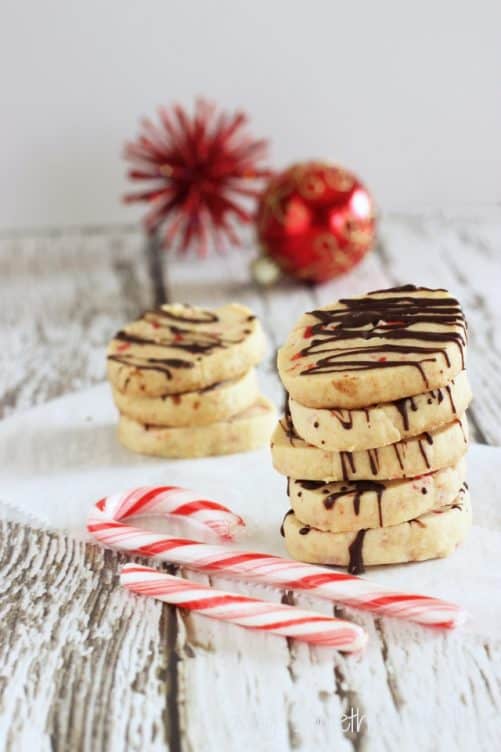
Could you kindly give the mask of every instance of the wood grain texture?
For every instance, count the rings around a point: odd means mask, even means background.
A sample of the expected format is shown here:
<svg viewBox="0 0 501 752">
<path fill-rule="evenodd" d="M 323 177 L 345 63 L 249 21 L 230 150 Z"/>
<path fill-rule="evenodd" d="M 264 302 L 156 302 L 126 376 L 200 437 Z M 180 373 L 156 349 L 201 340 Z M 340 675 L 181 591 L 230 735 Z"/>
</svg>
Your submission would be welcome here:
<svg viewBox="0 0 501 752">
<path fill-rule="evenodd" d="M 118 229 L 107 232 L 77 231 L 0 238 L 0 278 L 2 282 L 2 300 L 0 310 L 0 417 L 102 380 L 105 373 L 103 345 L 124 321 L 135 316 L 155 299 L 153 285 L 148 273 L 144 240 L 138 232 Z"/>
<path fill-rule="evenodd" d="M 182 750 L 285 750 L 485 750 L 495 749 L 501 732 L 501 642 L 459 634 L 445 635 L 337 608 L 365 626 L 370 636 L 369 650 L 364 657 L 348 657 L 221 624 L 123 593 L 115 584 L 119 556 L 56 534 L 4 522 L 0 532 L 0 742 L 9 750 Z M 471 327 L 470 368 L 475 394 L 473 425 L 478 440 L 500 443 L 501 407 L 495 385 L 499 372 L 501 343 L 495 326 L 501 311 L 496 285 L 500 275 L 501 222 L 499 212 L 474 221 L 435 215 L 424 217 L 390 217 L 382 223 L 379 249 L 347 277 L 314 289 L 285 282 L 272 290 L 256 289 L 248 274 L 249 254 L 239 252 L 202 262 L 195 259 L 167 263 L 152 246 L 146 247 L 139 234 L 126 229 L 22 235 L 0 240 L 0 273 L 6 292 L 0 312 L 1 351 L 0 404 L 6 414 L 100 380 L 104 372 L 104 345 L 113 331 L 143 308 L 166 298 L 214 306 L 233 299 L 247 304 L 262 318 L 272 346 L 260 370 L 263 390 L 279 405 L 284 393 L 275 372 L 275 352 L 295 319 L 305 310 L 336 298 L 406 281 L 449 287 L 464 304 Z M 300 604 L 330 613 L 332 607 L 313 598 L 217 579 L 211 580 L 216 586 Z M 354 708 L 362 718 L 359 729 L 348 729 L 345 718 Z"/>
<path fill-rule="evenodd" d="M 168 668 L 175 645 L 167 618 L 169 610 L 149 599 L 131 598 L 117 585 L 117 566 L 125 560 L 115 553 L 71 540 L 65 536 L 31 529 L 25 526 L 4 522 L 0 525 L 0 579 L 3 585 L 0 595 L 0 616 L 2 623 L 0 705 L 0 737 L 6 750 L 98 750 L 103 749 L 154 750 L 177 749 L 169 743 L 176 729 L 169 711 Z"/>
</svg>

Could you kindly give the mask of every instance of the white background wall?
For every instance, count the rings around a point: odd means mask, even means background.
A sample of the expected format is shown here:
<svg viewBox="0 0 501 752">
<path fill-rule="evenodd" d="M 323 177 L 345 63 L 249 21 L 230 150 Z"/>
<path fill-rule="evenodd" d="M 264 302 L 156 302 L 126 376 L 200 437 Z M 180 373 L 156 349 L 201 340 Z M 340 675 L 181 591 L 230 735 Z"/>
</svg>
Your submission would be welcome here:
<svg viewBox="0 0 501 752">
<path fill-rule="evenodd" d="M 326 156 L 353 168 L 367 181 L 383 209 L 460 206 L 501 201 L 501 3 L 497 0 L 444 0 L 413 2 L 402 0 L 335 0 L 79 0 L 1 0 L 0 58 L 0 227 L 132 221 L 138 214 L 118 203 L 125 186 L 120 150 L 124 140 L 135 135 L 139 115 L 153 113 L 157 104 L 178 100 L 189 105 L 196 94 L 208 96 L 227 107 L 243 107 L 251 113 L 254 133 L 272 139 L 271 162 L 277 168 L 297 159 Z"/>
</svg>

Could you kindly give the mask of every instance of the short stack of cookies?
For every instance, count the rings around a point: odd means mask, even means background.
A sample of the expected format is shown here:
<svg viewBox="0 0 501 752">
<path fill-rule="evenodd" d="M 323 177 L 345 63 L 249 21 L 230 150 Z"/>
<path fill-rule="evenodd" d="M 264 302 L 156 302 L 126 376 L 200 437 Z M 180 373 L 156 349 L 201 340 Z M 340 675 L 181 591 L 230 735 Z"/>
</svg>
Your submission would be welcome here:
<svg viewBox="0 0 501 752">
<path fill-rule="evenodd" d="M 226 454 L 251 450 L 268 443 L 275 419 L 275 408 L 259 391 L 254 366 L 263 358 L 265 342 L 260 323 L 248 308 L 237 304 L 228 304 L 213 311 L 182 304 L 171 304 L 145 312 L 142 317 L 124 327 L 110 342 L 107 353 L 108 375 L 115 403 L 120 413 L 118 436 L 123 445 L 136 452 L 170 458 L 184 458 Z"/>
<path fill-rule="evenodd" d="M 448 292 L 407 285 L 348 299 L 302 315 L 278 355 L 279 374 L 289 395 L 286 413 L 272 436 L 272 458 L 277 471 L 287 476 L 291 509 L 286 515 L 281 529 L 291 556 L 303 561 L 345 566 L 354 574 L 363 571 L 365 565 L 397 563 L 448 556 L 463 539 L 471 524 L 471 506 L 465 478 L 465 456 L 468 440 L 465 412 L 472 397 L 465 368 L 466 324 L 460 305 Z"/>
</svg>

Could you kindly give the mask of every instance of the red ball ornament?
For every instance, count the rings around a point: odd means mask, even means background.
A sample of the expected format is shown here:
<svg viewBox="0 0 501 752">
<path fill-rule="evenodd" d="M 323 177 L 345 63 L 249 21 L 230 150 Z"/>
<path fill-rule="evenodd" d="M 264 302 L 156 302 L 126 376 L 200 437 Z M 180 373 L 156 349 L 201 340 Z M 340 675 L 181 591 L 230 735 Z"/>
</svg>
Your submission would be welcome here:
<svg viewBox="0 0 501 752">
<path fill-rule="evenodd" d="M 341 167 L 313 161 L 294 165 L 271 179 L 259 202 L 256 221 L 258 238 L 264 256 L 274 261 L 282 271 L 304 281 L 323 282 L 346 272 L 358 263 L 374 244 L 376 229 L 375 207 L 371 195 L 362 183 L 351 173 Z"/>
</svg>

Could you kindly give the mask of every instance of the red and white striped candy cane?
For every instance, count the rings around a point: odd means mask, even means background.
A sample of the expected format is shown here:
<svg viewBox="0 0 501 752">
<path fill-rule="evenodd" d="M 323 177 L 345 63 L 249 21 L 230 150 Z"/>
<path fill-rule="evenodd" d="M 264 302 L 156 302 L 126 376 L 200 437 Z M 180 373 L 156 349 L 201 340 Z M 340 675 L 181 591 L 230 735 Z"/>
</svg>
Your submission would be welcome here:
<svg viewBox="0 0 501 752">
<path fill-rule="evenodd" d="M 119 520 L 123 519 L 121 498 L 126 500 L 134 491 L 120 497 L 116 496 L 101 500 L 92 510 L 88 522 L 88 531 L 107 546 L 210 573 L 218 572 L 245 580 L 271 585 L 286 589 L 307 591 L 327 600 L 380 614 L 404 619 L 421 624 L 442 628 L 452 628 L 463 621 L 465 615 L 461 608 L 454 604 L 440 599 L 411 593 L 393 591 L 363 578 L 326 568 L 267 554 L 233 549 L 219 545 L 212 545 L 182 538 L 169 536 L 126 525 Z M 150 514 L 155 511 L 154 504 L 150 507 L 149 502 L 144 499 L 143 510 Z"/>
<path fill-rule="evenodd" d="M 367 642 L 367 635 L 361 627 L 353 623 L 278 603 L 274 603 L 214 589 L 186 579 L 160 572 L 152 568 L 128 563 L 122 568 L 120 580 L 123 586 L 134 593 L 150 596 L 176 606 L 193 610 L 205 616 L 239 625 L 246 628 L 272 633 L 317 645 L 330 646 L 345 652 L 356 652 L 361 650 Z"/>
<path fill-rule="evenodd" d="M 106 497 L 97 502 L 96 508 L 110 519 L 122 520 L 128 518 L 149 515 L 161 516 L 166 515 L 173 515 L 199 524 L 207 527 L 220 538 L 224 540 L 233 540 L 239 528 L 243 528 L 245 524 L 242 518 L 220 503 L 200 496 L 192 491 L 176 486 L 148 486 L 133 489 Z"/>
</svg>

